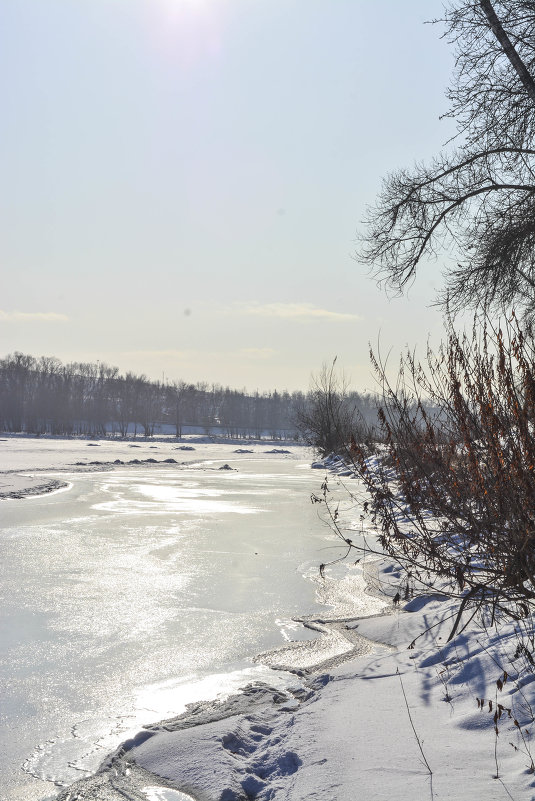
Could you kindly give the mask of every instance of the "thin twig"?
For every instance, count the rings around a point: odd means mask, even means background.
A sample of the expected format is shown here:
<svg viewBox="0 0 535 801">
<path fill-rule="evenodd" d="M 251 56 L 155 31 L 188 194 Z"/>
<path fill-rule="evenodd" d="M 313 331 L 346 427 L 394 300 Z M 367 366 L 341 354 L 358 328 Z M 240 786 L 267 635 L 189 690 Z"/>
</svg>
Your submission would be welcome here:
<svg viewBox="0 0 535 801">
<path fill-rule="evenodd" d="M 396 672 L 398 676 L 400 683 L 406 707 L 410 723 L 416 740 L 423 760 L 428 771 L 432 777 L 433 773 L 426 758 L 425 754 L 423 750 L 422 743 L 416 731 L 412 716 L 410 710 L 404 687 L 401 675 L 398 668 L 396 668 Z"/>
</svg>

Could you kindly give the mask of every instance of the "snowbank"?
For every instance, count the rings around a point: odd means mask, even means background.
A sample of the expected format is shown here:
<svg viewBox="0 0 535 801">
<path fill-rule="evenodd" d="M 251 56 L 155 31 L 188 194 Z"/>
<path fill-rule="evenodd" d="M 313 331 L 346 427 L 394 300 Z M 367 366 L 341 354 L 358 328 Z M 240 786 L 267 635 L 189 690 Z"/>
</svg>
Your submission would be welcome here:
<svg viewBox="0 0 535 801">
<path fill-rule="evenodd" d="M 43 476 L 35 475 L 27 475 L 16 473 L 0 473 L 0 499 L 18 499 L 45 494 L 69 488 L 69 483 L 55 479 L 50 479 Z"/>
<path fill-rule="evenodd" d="M 475 627 L 446 645 L 453 609 L 448 599 L 435 596 L 411 601 L 402 609 L 345 622 L 348 636 L 359 635 L 375 643 L 370 652 L 318 673 L 313 671 L 286 692 L 260 685 L 250 685 L 245 691 L 224 701 L 193 705 L 183 716 L 145 729 L 107 761 L 99 775 L 61 793 L 60 801 L 130 798 L 171 801 L 184 801 L 184 796 L 202 801 L 243 801 L 247 799 L 291 801 L 354 801 L 358 799 L 394 799 L 404 801 L 425 798 L 458 801 L 466 799 L 532 799 L 535 795 L 535 781 L 531 766 L 531 710 L 534 699 L 532 677 L 521 679 L 518 660 L 512 659 L 517 642 L 512 626 L 492 636 Z M 397 586 L 386 561 L 378 574 L 392 593 Z M 493 712 L 499 702 L 504 708 L 495 737 Z M 507 682 L 498 688 L 506 670 Z M 414 648 L 407 646 L 417 637 Z"/>
</svg>

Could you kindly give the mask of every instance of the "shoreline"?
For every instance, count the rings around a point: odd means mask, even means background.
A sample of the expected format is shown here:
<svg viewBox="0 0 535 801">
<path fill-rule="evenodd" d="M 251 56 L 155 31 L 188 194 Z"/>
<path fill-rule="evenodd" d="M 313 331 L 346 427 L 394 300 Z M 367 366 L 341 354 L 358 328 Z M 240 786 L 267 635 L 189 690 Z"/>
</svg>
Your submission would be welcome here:
<svg viewBox="0 0 535 801">
<path fill-rule="evenodd" d="M 12 482 L 6 482 L 9 489 L 2 489 L 6 484 L 0 484 L 0 500 L 21 499 L 42 497 L 54 493 L 68 490 L 72 485 L 71 483 L 53 479 L 43 482 L 30 475 L 25 475 L 23 471 L 13 471 Z M 0 474 L 0 483 L 7 476 L 10 475 L 11 471 Z M 32 469 L 32 473 L 37 472 Z"/>
<path fill-rule="evenodd" d="M 275 671 L 296 675 L 296 685 L 283 690 L 263 681 L 253 682 L 223 698 L 187 704 L 185 711 L 177 716 L 142 726 L 136 734 L 122 743 L 106 757 L 93 775 L 83 778 L 60 791 L 53 801 L 73 801 L 78 798 L 87 801 L 119 801 L 126 798 L 138 801 L 202 801 L 206 798 L 220 798 L 226 801 L 239 801 L 258 797 L 246 790 L 247 795 L 241 795 L 239 790 L 229 788 L 227 795 L 223 786 L 221 795 L 206 795 L 207 786 L 195 786 L 177 782 L 136 762 L 136 751 L 147 743 L 155 744 L 158 736 L 175 736 L 183 741 L 181 733 L 188 732 L 191 740 L 203 740 L 206 730 L 221 741 L 220 754 L 225 755 L 228 724 L 247 725 L 251 718 L 272 721 L 293 714 L 302 706 L 313 702 L 323 688 L 333 680 L 331 672 L 364 657 L 384 651 L 394 651 L 396 646 L 374 640 L 355 631 L 361 622 L 369 618 L 392 617 L 394 608 L 385 594 L 382 599 L 388 604 L 382 611 L 366 616 L 324 619 L 320 616 L 291 618 L 306 628 L 319 633 L 319 637 L 313 640 L 295 641 L 252 657 L 252 663 L 267 666 Z M 293 666 L 278 657 L 303 649 L 313 651 L 315 647 L 334 632 L 349 645 L 344 651 L 304 667 Z M 229 750 L 234 755 L 243 750 L 236 742 Z M 157 794 L 159 789 L 166 791 L 165 795 Z M 377 599 L 378 594 L 376 590 L 371 593 Z M 193 750 L 190 742 L 188 754 Z"/>
<path fill-rule="evenodd" d="M 60 481 L 63 474 L 75 484 L 75 474 L 101 473 L 103 471 L 125 471 L 126 476 L 126 469 L 145 468 L 147 477 L 151 474 L 156 476 L 162 468 L 167 468 L 169 476 L 180 475 L 183 469 L 197 468 L 201 471 L 217 471 L 222 463 L 222 456 L 233 464 L 232 460 L 242 460 L 242 452 L 234 450 L 233 446 L 223 448 L 217 447 L 217 452 L 212 454 L 211 449 L 198 447 L 197 453 L 183 453 L 188 461 L 178 461 L 178 454 L 169 444 L 157 451 L 153 443 L 138 450 L 133 449 L 126 444 L 119 445 L 115 443 L 106 448 L 102 442 L 101 448 L 91 447 L 90 451 L 85 447 L 86 443 L 77 445 L 73 448 L 64 448 L 62 442 L 53 450 L 43 442 L 27 442 L 28 446 L 19 452 L 5 443 L 5 466 L 18 465 L 0 474 L 0 482 L 21 480 L 32 483 L 31 495 L 26 486 L 26 497 L 44 497 L 54 491 L 60 491 L 59 486 L 66 490 L 70 485 Z M 300 633 L 292 635 L 297 638 L 294 645 L 301 645 L 299 638 L 307 630 L 317 636 L 315 642 L 325 641 L 329 632 L 325 627 L 326 621 L 309 622 L 299 619 Z M 260 447 L 256 447 L 253 452 L 247 452 L 247 463 L 262 462 L 268 465 L 275 454 L 280 459 L 279 452 L 274 453 L 269 445 L 262 443 Z M 306 671 L 301 671 L 303 676 L 308 675 L 321 666 L 334 663 L 332 659 L 324 660 L 324 650 L 319 657 L 314 656 L 314 666 L 307 665 Z M 346 636 L 343 642 L 343 656 L 335 655 L 336 662 L 350 658 L 355 652 L 352 644 Z M 40 769 L 36 771 L 33 760 L 29 759 L 25 771 L 39 780 L 51 781 L 43 775 Z M 36 454 L 36 466 L 29 470 L 27 466 L 30 461 L 27 455 Z M 270 673 L 268 669 L 259 672 L 264 681 L 271 682 Z M 257 661 L 250 656 L 249 663 L 256 669 L 261 666 L 257 663 L 265 664 L 261 659 Z M 291 680 L 290 676 L 283 679 L 283 673 L 288 674 L 283 665 L 277 665 L 281 672 L 281 681 Z M 24 496 L 21 487 L 10 492 L 17 492 L 15 497 L 18 501 Z M 299 448 L 292 458 L 302 459 L 304 455 Z M 88 458 L 87 462 L 78 462 L 79 456 Z M 110 458 L 110 453 L 116 453 L 121 459 Z M 280 662 L 281 654 L 277 653 L 276 662 Z M 55 463 L 55 452 L 61 461 Z M 169 460 L 164 457 L 172 455 L 177 457 Z M 102 751 L 101 760 L 105 757 L 106 751 Z M 47 789 L 43 788 L 43 796 L 47 795 Z M 251 681 L 251 677 L 246 676 L 244 681 Z M 78 775 L 89 778 L 85 772 Z M 97 461 L 94 457 L 96 453 L 100 457 Z M 257 468 L 253 465 L 252 469 L 255 473 Z M 297 677 L 298 668 L 293 675 Z M 327 652 L 330 658 L 330 646 Z M 153 466 L 157 470 L 152 473 Z M 273 471 L 268 467 L 268 473 Z M 239 467 L 238 461 L 234 463 Z M 318 625 L 323 627 L 318 630 Z M 334 625 L 328 625 L 334 629 Z M 277 681 L 275 687 L 279 686 Z"/>
<path fill-rule="evenodd" d="M 192 702 L 177 716 L 144 725 L 105 757 L 96 772 L 68 786 L 57 786 L 55 801 L 266 801 L 354 801 L 357 786 L 360 798 L 410 800 L 429 796 L 431 780 L 434 793 L 444 801 L 460 801 L 468 796 L 493 801 L 531 801 L 535 793 L 535 775 L 530 771 L 532 717 L 529 710 L 535 707 L 535 683 L 530 665 L 515 656 L 519 640 L 512 624 L 489 630 L 474 622 L 448 643 L 454 601 L 436 591 L 393 606 L 401 578 L 387 560 L 373 559 L 355 569 L 349 565 L 329 571 L 319 593 L 324 612 L 292 619 L 321 636 L 313 640 L 296 640 L 257 655 L 251 663 L 270 667 L 255 680 L 219 700 Z M 381 612 L 345 614 L 353 587 L 356 610 L 360 603 L 361 575 L 369 597 L 387 601 Z M 64 465 L 69 453 L 62 452 L 63 466 L 33 469 L 31 473 L 123 469 L 125 464 Z M 510 711 L 494 723 L 488 701 Z M 269 669 L 289 673 L 281 691 Z M 163 466 L 157 459 L 131 460 L 133 466 Z M 422 764 L 419 742 L 433 771 L 432 777 Z M 289 663 L 300 652 L 304 659 L 296 666 Z M 339 604 L 327 609 L 339 589 Z"/>
<path fill-rule="evenodd" d="M 493 717 L 475 703 L 478 697 L 494 698 L 499 663 L 503 662 L 508 645 L 515 642 L 514 626 L 497 633 L 485 643 L 477 626 L 447 644 L 452 601 L 438 594 L 417 597 L 399 608 L 391 605 L 381 613 L 338 621 L 337 625 L 368 641 L 370 649 L 366 654 L 347 652 L 306 671 L 294 671 L 299 684 L 284 691 L 256 682 L 225 699 L 191 704 L 181 715 L 146 726 L 104 760 L 96 774 L 63 790 L 56 801 L 120 801 L 126 797 L 138 801 L 238 801 L 282 799 L 286 801 L 354 801 L 356 785 L 362 798 L 398 798 L 405 801 L 428 796 L 430 775 L 419 757 L 416 742 L 418 738 L 432 767 L 436 797 L 456 801 L 469 797 L 501 801 L 511 797 L 519 801 L 530 801 L 535 791 L 535 779 L 526 765 L 530 752 L 521 750 L 522 738 L 507 716 L 500 723 L 500 737 L 495 741 Z M 533 677 L 521 682 L 510 667 L 512 681 L 502 700 L 525 726 L 531 726 L 524 707 L 535 700 Z M 390 576 L 387 559 L 375 566 L 379 575 Z M 493 781 L 493 765 L 498 760 L 501 782 Z M 410 732 L 409 715 L 415 723 L 417 734 Z M 431 619 L 436 628 L 425 631 Z M 273 669 L 289 669 L 273 662 Z M 305 621 L 315 627 L 316 619 Z"/>
<path fill-rule="evenodd" d="M 356 619 L 349 624 L 371 640 L 375 636 L 373 653 L 344 660 L 339 664 L 301 678 L 301 686 L 282 692 L 259 682 L 223 700 L 192 704 L 179 716 L 145 727 L 106 758 L 96 774 L 61 791 L 56 801 L 169 801 L 283 801 L 354 801 L 357 786 L 360 798 L 410 800 L 429 797 L 457 801 L 470 797 L 501 801 L 531 801 L 535 790 L 535 780 L 529 768 L 529 751 L 521 752 L 522 743 L 507 715 L 500 723 L 500 736 L 495 740 L 493 717 L 475 703 L 479 693 L 492 698 L 496 690 L 496 662 L 514 633 L 505 631 L 487 644 L 479 642 L 477 629 L 446 645 L 450 604 L 444 597 L 421 597 L 392 613 Z M 534 695 L 531 683 L 518 683 L 514 676 L 503 700 L 526 726 L 529 722 L 521 708 Z M 413 649 L 408 646 L 416 631 L 420 634 L 429 617 L 441 621 L 432 636 L 427 633 Z M 417 742 L 421 744 L 433 774 L 423 765 Z M 495 779 L 497 763 L 500 781 Z"/>
<path fill-rule="evenodd" d="M 326 680 L 325 671 L 332 670 L 359 657 L 370 654 L 378 645 L 370 638 L 361 635 L 354 629 L 361 617 L 356 615 L 344 616 L 328 611 L 329 603 L 324 600 L 325 614 L 291 618 L 297 623 L 318 635 L 315 639 L 291 641 L 268 652 L 262 652 L 252 657 L 250 662 L 281 672 L 290 673 L 300 680 L 297 688 L 285 694 L 263 682 L 250 684 L 220 701 L 205 701 L 189 704 L 184 712 L 174 718 L 143 726 L 135 737 L 122 743 L 109 755 L 105 757 L 95 774 L 87 776 L 63 789 L 53 798 L 71 800 L 73 791 L 81 798 L 108 799 L 112 786 L 117 785 L 118 799 L 126 792 L 146 801 L 147 795 L 142 792 L 149 778 L 152 786 L 177 790 L 176 785 L 155 773 L 133 766 L 130 760 L 132 750 L 136 749 L 149 732 L 154 735 L 162 730 L 171 731 L 207 725 L 234 717 L 238 708 L 242 717 L 261 706 L 266 714 L 273 714 L 277 711 L 292 711 L 305 700 L 309 701 Z M 24 470 L 10 470 L 0 474 L 0 478 L 29 479 L 40 482 L 39 473 L 78 472 L 82 473 L 141 467 L 190 467 L 197 462 L 202 469 L 219 469 L 204 465 L 207 459 L 179 462 L 174 459 L 157 459 L 151 457 L 138 459 L 95 460 L 85 463 L 78 462 L 56 467 L 39 467 L 31 470 L 31 476 L 24 476 Z M 39 483 L 25 492 L 13 491 L 3 496 L 18 498 L 42 496 L 69 486 L 63 482 L 51 480 L 45 484 Z"/>
</svg>

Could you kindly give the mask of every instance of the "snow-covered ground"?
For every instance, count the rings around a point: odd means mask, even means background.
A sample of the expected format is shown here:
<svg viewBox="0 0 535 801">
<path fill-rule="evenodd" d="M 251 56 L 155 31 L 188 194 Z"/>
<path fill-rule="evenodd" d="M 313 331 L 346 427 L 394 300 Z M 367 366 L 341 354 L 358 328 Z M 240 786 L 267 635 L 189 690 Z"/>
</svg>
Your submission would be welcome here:
<svg viewBox="0 0 535 801">
<path fill-rule="evenodd" d="M 438 627 L 409 651 L 406 645 L 430 624 L 452 613 L 447 600 L 421 599 L 392 614 L 349 622 L 349 627 L 378 642 L 372 653 L 309 676 L 305 686 L 283 692 L 255 686 L 220 704 L 199 704 L 182 717 L 146 728 L 135 740 L 127 743 L 98 776 L 60 796 L 61 800 L 131 798 L 170 801 L 234 801 L 280 799 L 291 801 L 355 801 L 361 799 L 412 801 L 423 798 L 459 801 L 466 799 L 534 799 L 535 781 L 531 768 L 531 710 L 533 695 L 531 680 L 518 681 L 510 660 L 516 646 L 511 632 L 490 639 L 476 629 L 445 647 L 448 623 Z M 502 714 L 496 738 L 489 700 L 513 711 Z M 500 691 L 496 683 L 506 670 L 510 677 Z M 392 574 L 382 572 L 392 588 Z M 522 735 L 514 723 L 516 718 L 522 727 Z M 486 699 L 482 710 L 477 699 Z"/>
<path fill-rule="evenodd" d="M 350 566 L 333 569 L 317 587 L 326 603 L 325 614 L 314 614 L 312 626 L 324 631 L 323 643 L 331 640 L 325 653 L 306 640 L 259 655 L 257 662 L 295 668 L 295 679 L 274 684 L 254 682 L 240 693 L 192 704 L 183 715 L 144 727 L 104 763 L 100 772 L 60 792 L 60 801 L 118 801 L 127 798 L 139 801 L 269 801 L 328 801 L 444 799 L 515 799 L 522 801 L 535 798 L 535 779 L 532 769 L 532 728 L 535 686 L 525 658 L 515 657 L 518 641 L 512 626 L 484 631 L 475 624 L 447 644 L 453 612 L 450 601 L 439 595 L 416 598 L 398 607 L 381 608 L 398 592 L 400 576 L 389 562 L 368 560 L 358 580 L 369 587 L 360 594 L 361 609 L 350 592 L 344 607 L 344 581 L 356 582 Z M 57 443 L 10 439 L 0 445 L 5 469 L 52 468 L 46 478 L 58 479 L 60 467 L 72 476 L 69 460 L 109 462 L 167 458 L 171 443 L 143 443 L 133 457 L 131 443 L 103 443 L 90 447 L 85 443 Z M 215 468 L 224 459 L 230 466 L 232 446 L 214 446 L 208 459 Z M 176 461 L 194 461 L 199 454 L 184 452 Z M 108 466 L 95 464 L 75 469 L 105 470 Z M 34 498 L 6 503 L 34 504 Z M 254 445 L 254 451 L 268 451 L 269 447 Z M 496 735 L 494 713 L 500 711 Z M 313 477 L 322 482 L 319 469 Z"/>
</svg>

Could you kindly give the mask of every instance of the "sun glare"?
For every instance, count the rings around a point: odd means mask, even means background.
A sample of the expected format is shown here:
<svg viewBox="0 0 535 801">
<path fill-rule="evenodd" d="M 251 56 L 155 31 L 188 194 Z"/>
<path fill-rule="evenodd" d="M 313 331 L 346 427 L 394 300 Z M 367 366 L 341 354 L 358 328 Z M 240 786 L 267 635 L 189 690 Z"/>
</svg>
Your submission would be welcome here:
<svg viewBox="0 0 535 801">
<path fill-rule="evenodd" d="M 220 51 L 222 26 L 221 5 L 209 0 L 160 0 L 152 6 L 151 14 L 159 52 L 166 53 L 174 61 L 178 61 L 183 67 L 188 68 L 199 64 L 216 55 Z"/>
<path fill-rule="evenodd" d="M 208 8 L 208 4 L 207 0 L 159 0 L 169 14 L 172 16 L 176 16 L 183 13 L 196 12 L 205 12 Z"/>
</svg>

